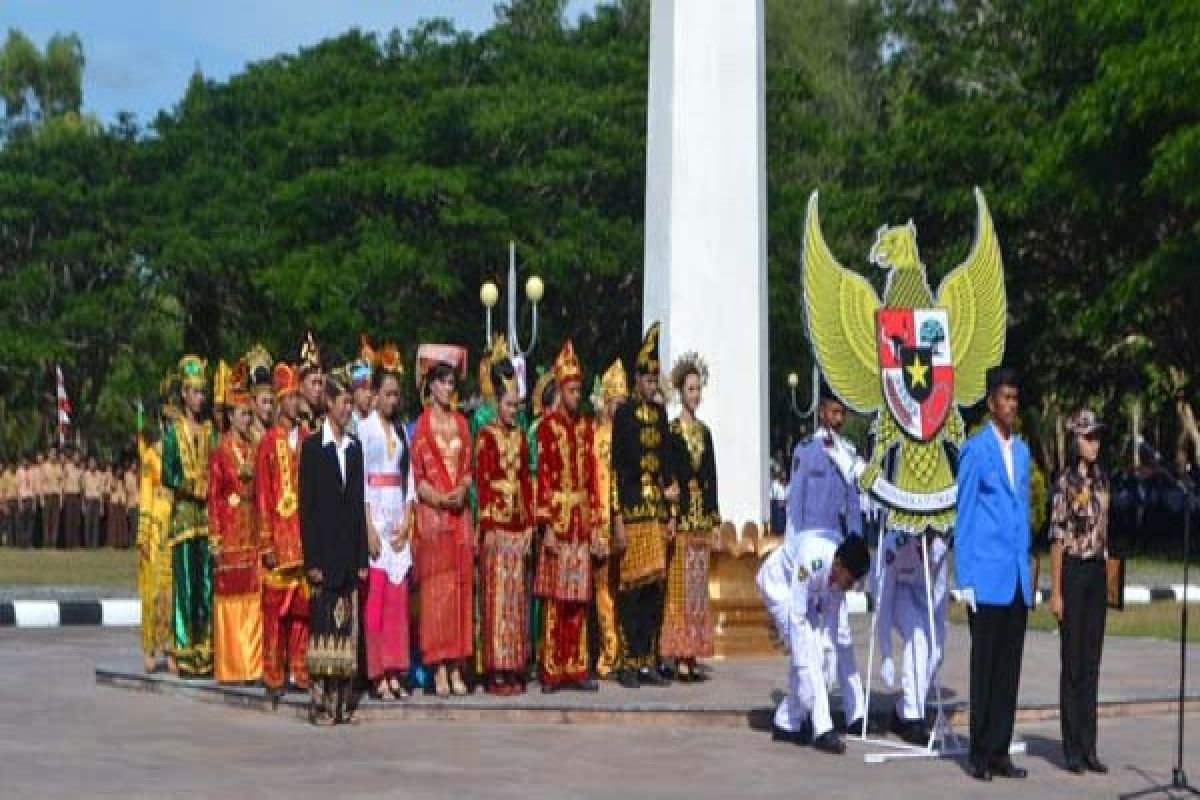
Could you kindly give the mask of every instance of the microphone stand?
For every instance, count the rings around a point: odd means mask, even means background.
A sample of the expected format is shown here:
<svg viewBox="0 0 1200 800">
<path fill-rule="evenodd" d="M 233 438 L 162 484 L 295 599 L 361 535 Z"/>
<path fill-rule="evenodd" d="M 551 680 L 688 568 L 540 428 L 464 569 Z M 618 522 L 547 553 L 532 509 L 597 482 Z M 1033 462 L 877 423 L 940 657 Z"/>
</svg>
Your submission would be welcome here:
<svg viewBox="0 0 1200 800">
<path fill-rule="evenodd" d="M 1184 495 L 1183 578 L 1183 595 L 1181 604 L 1180 653 L 1178 685 L 1176 748 L 1176 758 L 1172 770 L 1170 783 L 1151 787 L 1131 793 L 1120 794 L 1121 800 L 1131 800 L 1147 795 L 1179 791 L 1200 797 L 1200 790 L 1189 783 L 1183 764 L 1185 721 L 1185 701 L 1188 636 L 1188 610 L 1190 547 L 1190 533 L 1192 508 L 1197 499 L 1194 495 L 1192 487 L 1185 477 L 1175 475 L 1162 466 L 1161 456 L 1156 451 L 1150 450 L 1154 463 L 1162 474 L 1166 475 Z"/>
</svg>

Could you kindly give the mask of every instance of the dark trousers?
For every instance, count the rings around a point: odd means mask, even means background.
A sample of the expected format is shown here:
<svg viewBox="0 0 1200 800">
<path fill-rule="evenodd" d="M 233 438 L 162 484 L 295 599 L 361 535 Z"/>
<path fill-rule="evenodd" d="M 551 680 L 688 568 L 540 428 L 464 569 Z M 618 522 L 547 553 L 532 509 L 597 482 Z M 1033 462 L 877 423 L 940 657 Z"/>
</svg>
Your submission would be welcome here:
<svg viewBox="0 0 1200 800">
<path fill-rule="evenodd" d="M 664 606 L 664 581 L 654 582 L 618 592 L 616 601 L 622 649 L 622 666 L 634 669 L 657 666 L 657 641 L 663 618 Z"/>
<path fill-rule="evenodd" d="M 41 521 L 42 519 L 42 547 L 47 549 L 57 547 L 59 543 L 59 530 L 61 519 L 61 505 L 59 495 L 55 494 L 43 495 Z"/>
<path fill-rule="evenodd" d="M 36 502 L 33 498 L 19 500 L 17 523 L 17 536 L 16 543 L 18 547 L 25 548 L 32 547 L 34 527 L 36 515 Z"/>
<path fill-rule="evenodd" d="M 1105 562 L 1103 557 L 1085 560 L 1064 556 L 1062 574 L 1063 616 L 1060 628 L 1061 658 L 1060 685 L 1060 715 L 1064 753 L 1068 761 L 1096 756 L 1098 683 L 1106 616 L 1106 585 Z"/>
<path fill-rule="evenodd" d="M 100 528 L 103 504 L 100 498 L 93 498 L 83 497 L 84 543 L 85 547 L 92 548 L 98 547 L 100 543 Z"/>
<path fill-rule="evenodd" d="M 978 604 L 977 611 L 968 614 L 971 637 L 970 672 L 970 758 L 975 764 L 994 765 L 1006 762 L 1013 733 L 1027 615 L 1027 608 L 1018 582 L 1012 601 L 1006 605 Z"/>
<path fill-rule="evenodd" d="M 3 515 L 0 519 L 2 522 L 2 530 L 0 530 L 0 544 L 8 546 L 16 546 L 17 510 L 17 501 L 14 499 L 4 501 L 3 511 Z"/>
<path fill-rule="evenodd" d="M 63 541 L 64 548 L 69 549 L 77 548 L 81 545 L 82 513 L 82 494 L 72 493 L 64 495 L 62 507 Z"/>
</svg>

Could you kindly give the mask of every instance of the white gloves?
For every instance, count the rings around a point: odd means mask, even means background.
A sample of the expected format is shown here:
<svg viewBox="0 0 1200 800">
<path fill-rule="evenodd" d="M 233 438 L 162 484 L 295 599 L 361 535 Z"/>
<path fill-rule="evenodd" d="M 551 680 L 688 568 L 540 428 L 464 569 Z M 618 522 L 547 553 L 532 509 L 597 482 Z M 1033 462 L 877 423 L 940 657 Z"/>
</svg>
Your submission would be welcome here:
<svg viewBox="0 0 1200 800">
<path fill-rule="evenodd" d="M 855 484 L 867 465 L 855 453 L 846 451 L 836 439 L 832 447 L 827 447 L 825 451 L 847 483 Z"/>
<path fill-rule="evenodd" d="M 880 677 L 885 687 L 890 690 L 895 688 L 895 669 L 894 662 L 891 656 L 887 656 L 882 661 L 880 667 Z"/>
<path fill-rule="evenodd" d="M 977 611 L 977 607 L 975 595 L 973 588 L 969 587 L 965 587 L 959 589 L 959 600 L 963 603 L 973 612 Z"/>
</svg>

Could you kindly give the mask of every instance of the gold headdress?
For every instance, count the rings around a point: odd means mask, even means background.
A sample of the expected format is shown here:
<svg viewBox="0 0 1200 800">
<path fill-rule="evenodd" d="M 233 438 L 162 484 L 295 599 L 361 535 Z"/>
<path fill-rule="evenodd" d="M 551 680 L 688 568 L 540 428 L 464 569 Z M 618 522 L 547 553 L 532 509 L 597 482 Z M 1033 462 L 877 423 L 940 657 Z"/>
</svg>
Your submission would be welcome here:
<svg viewBox="0 0 1200 800">
<path fill-rule="evenodd" d="M 498 361 L 509 357 L 509 350 L 506 336 L 495 333 L 490 351 L 486 353 L 479 363 L 478 374 L 480 393 L 485 402 L 494 400 L 494 389 L 492 385 L 490 373 L 492 364 Z"/>
<path fill-rule="evenodd" d="M 612 399 L 622 399 L 628 396 L 627 376 L 622 361 L 618 358 L 604 373 L 601 379 L 601 399 L 605 402 Z"/>
<path fill-rule="evenodd" d="M 532 411 L 535 416 L 541 415 L 545 410 L 543 406 L 543 398 L 547 388 L 554 380 L 554 375 L 553 370 L 543 369 L 540 374 L 534 386 L 532 394 Z"/>
<path fill-rule="evenodd" d="M 270 355 L 261 344 L 257 344 L 242 357 L 246 368 L 246 391 L 253 395 L 272 393 L 272 373 L 273 361 Z"/>
<path fill-rule="evenodd" d="M 240 359 L 229 374 L 226 385 L 226 405 L 233 408 L 249 408 L 251 404 L 251 397 L 248 391 L 247 383 L 249 376 L 248 367 L 245 359 Z"/>
<path fill-rule="evenodd" d="M 207 361 L 198 356 L 189 354 L 182 357 L 178 364 L 178 373 L 181 386 L 203 389 L 207 389 Z"/>
<path fill-rule="evenodd" d="M 571 383 L 578 383 L 582 381 L 582 368 L 575 352 L 572 341 L 568 338 L 564 343 L 554 365 L 554 377 L 560 389 Z"/>
<path fill-rule="evenodd" d="M 643 342 L 638 352 L 636 360 L 636 370 L 639 375 L 649 375 L 658 374 L 660 369 L 659 352 L 659 345 L 660 323 L 656 321 L 651 324 L 644 337 Z"/>
<path fill-rule="evenodd" d="M 688 351 L 679 356 L 673 365 L 670 375 L 670 385 L 677 391 L 681 392 L 687 375 L 695 372 L 698 376 L 702 387 L 706 387 L 709 379 L 709 371 L 706 361 L 696 351 Z"/>
<path fill-rule="evenodd" d="M 300 350 L 300 358 L 297 366 L 297 370 L 301 378 L 309 372 L 322 370 L 320 355 L 316 342 L 311 332 L 308 332 Z"/>
</svg>

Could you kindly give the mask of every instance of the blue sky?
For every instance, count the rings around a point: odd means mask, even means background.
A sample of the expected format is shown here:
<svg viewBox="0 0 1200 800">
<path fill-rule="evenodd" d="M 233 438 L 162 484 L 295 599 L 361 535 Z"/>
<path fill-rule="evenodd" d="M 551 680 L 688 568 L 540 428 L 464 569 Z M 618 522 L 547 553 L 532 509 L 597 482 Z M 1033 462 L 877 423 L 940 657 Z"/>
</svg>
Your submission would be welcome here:
<svg viewBox="0 0 1200 800">
<path fill-rule="evenodd" d="M 172 107 L 179 100 L 194 68 L 198 65 L 207 77 L 223 79 L 240 70 L 244 64 L 303 47 L 355 27 L 368 31 L 406 30 L 422 19 L 436 17 L 452 18 L 457 28 L 476 32 L 489 28 L 494 19 L 494 0 L 0 0 L 0 29 L 18 28 L 41 46 L 51 34 L 73 32 L 81 37 L 85 52 L 84 107 L 107 124 L 121 110 L 133 111 L 142 123 L 150 122 L 158 110 Z M 572 18 L 595 5 L 594 0 L 570 0 L 567 17 Z"/>
</svg>

